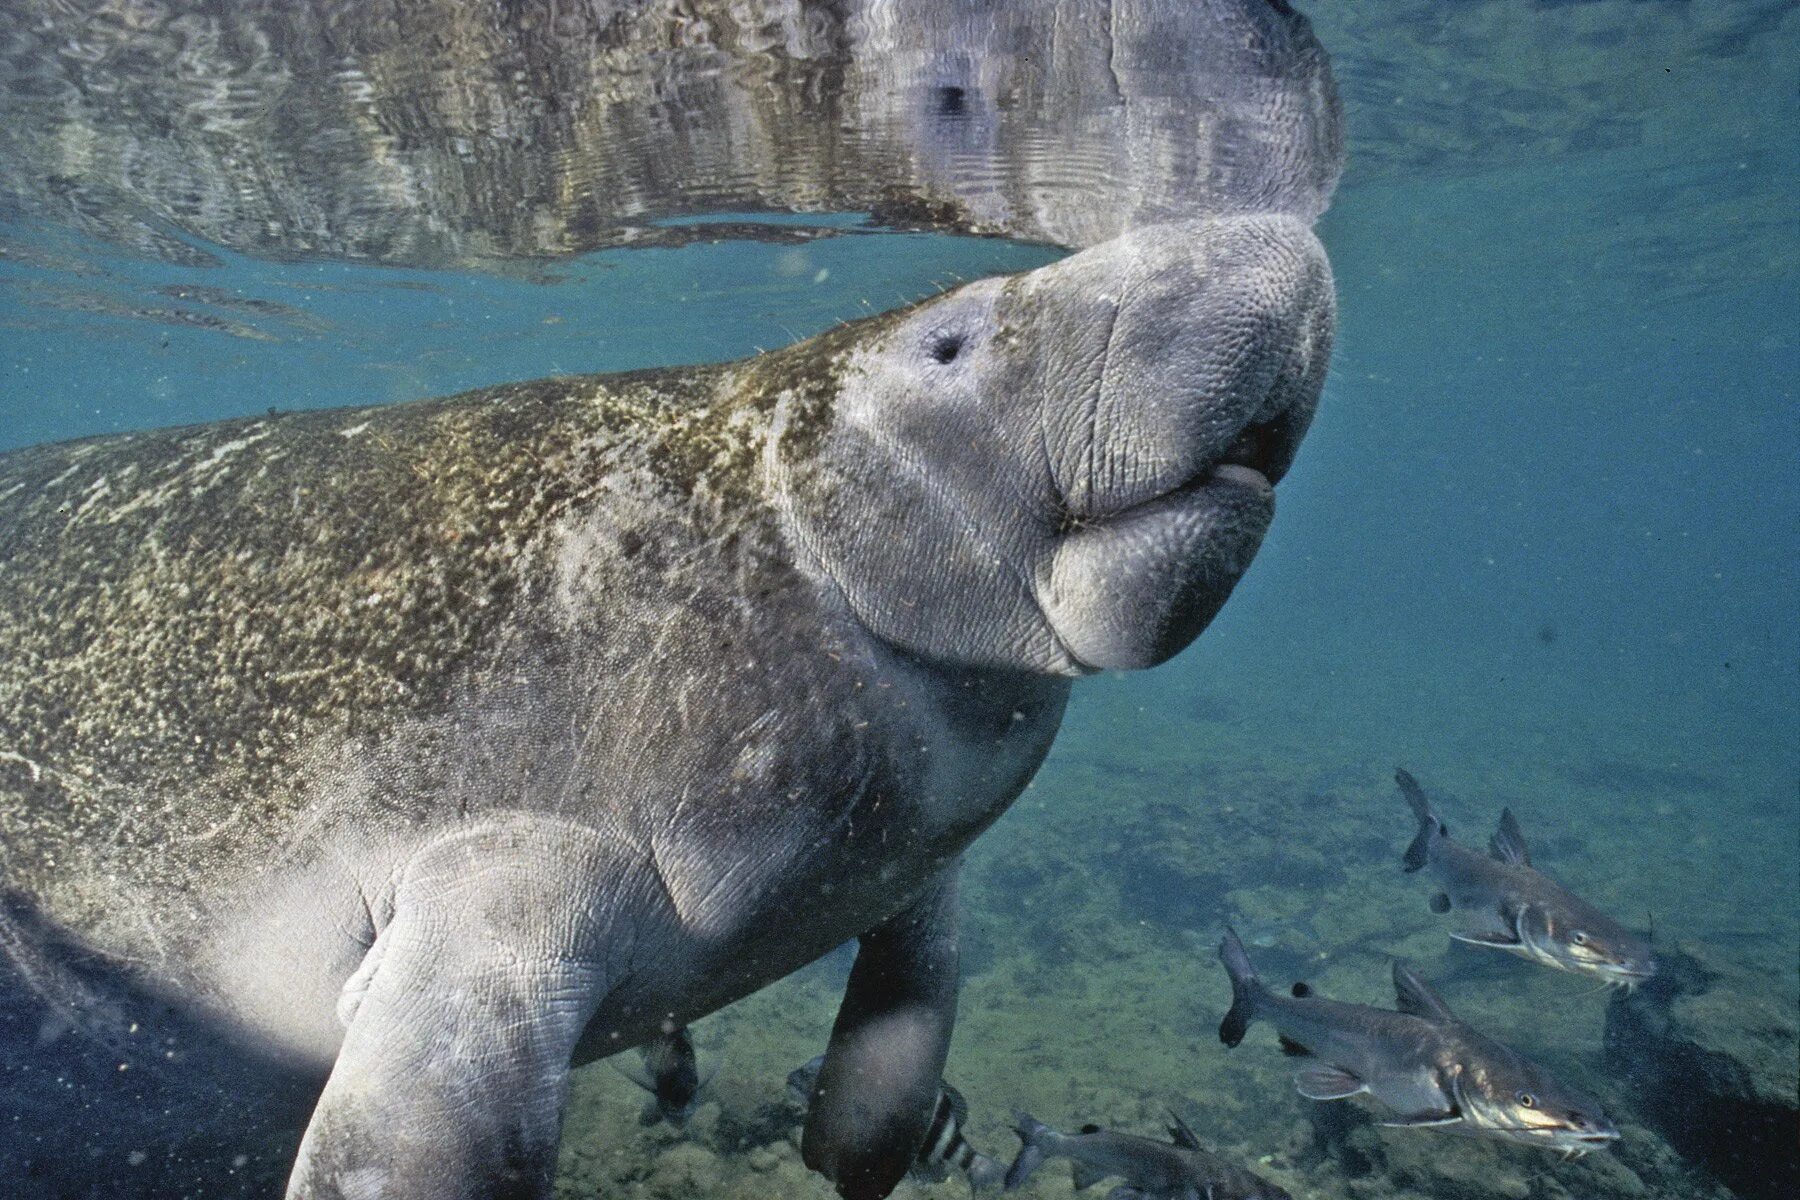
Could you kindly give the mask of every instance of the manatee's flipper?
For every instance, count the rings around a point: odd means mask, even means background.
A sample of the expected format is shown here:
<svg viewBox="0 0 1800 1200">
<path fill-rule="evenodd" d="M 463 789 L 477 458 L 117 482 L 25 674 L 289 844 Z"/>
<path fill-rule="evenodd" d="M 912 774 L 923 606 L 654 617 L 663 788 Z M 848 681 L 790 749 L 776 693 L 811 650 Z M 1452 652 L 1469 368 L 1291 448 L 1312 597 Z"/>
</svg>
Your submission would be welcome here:
<svg viewBox="0 0 1800 1200">
<path fill-rule="evenodd" d="M 859 939 L 859 950 L 811 1098 L 801 1146 L 807 1167 L 829 1178 L 846 1200 L 882 1200 L 911 1169 L 934 1115 L 954 1020 L 959 970 L 955 920 L 956 890 L 954 866 L 909 908 Z"/>
<path fill-rule="evenodd" d="M 553 830 L 528 826 L 468 830 L 435 842 L 405 865 L 394 888 L 393 912 L 339 1001 L 346 1036 L 302 1141 L 287 1188 L 290 1200 L 375 1196 L 390 1200 L 538 1199 L 550 1196 L 571 1052 L 604 991 L 599 882 L 617 874 L 597 844 L 558 824 Z"/>
<path fill-rule="evenodd" d="M 1302 1096 L 1315 1101 L 1333 1101 L 1348 1098 L 1366 1090 L 1366 1084 L 1352 1073 L 1333 1067 L 1324 1065 L 1301 1070 L 1295 1077 L 1296 1088 Z"/>
</svg>

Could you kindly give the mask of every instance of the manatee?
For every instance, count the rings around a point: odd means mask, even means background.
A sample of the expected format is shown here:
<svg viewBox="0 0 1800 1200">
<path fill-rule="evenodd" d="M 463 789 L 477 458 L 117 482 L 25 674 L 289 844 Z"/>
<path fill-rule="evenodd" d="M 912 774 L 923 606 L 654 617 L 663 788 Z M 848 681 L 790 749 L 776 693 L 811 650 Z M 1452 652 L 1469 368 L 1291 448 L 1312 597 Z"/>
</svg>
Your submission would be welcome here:
<svg viewBox="0 0 1800 1200">
<path fill-rule="evenodd" d="M 53 1194 L 231 1193 L 417 1198 L 548 1195 L 570 1068 L 655 1040 L 857 938 L 859 947 L 805 1124 L 803 1158 L 853 1200 L 887 1195 L 911 1165 L 933 1113 L 957 996 L 956 879 L 961 852 L 1018 796 L 1049 748 L 1074 678 L 1166 661 L 1208 624 L 1252 559 L 1322 387 L 1335 311 L 1328 261 L 1305 221 L 1287 215 L 1240 215 L 1143 228 L 1024 275 L 993 277 L 735 364 L 527 382 L 411 404 L 283 415 L 30 448 L 0 456 L 0 1050 L 0 1158 Z"/>
</svg>

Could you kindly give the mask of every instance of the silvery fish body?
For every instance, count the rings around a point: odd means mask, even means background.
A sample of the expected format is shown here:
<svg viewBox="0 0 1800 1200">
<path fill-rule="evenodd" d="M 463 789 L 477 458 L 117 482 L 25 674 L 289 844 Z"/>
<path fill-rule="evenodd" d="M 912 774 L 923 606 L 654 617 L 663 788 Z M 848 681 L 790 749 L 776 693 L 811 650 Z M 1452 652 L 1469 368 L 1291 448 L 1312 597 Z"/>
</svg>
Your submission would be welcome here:
<svg viewBox="0 0 1800 1200">
<path fill-rule="evenodd" d="M 1398 1012 L 1325 999 L 1298 983 L 1290 996 L 1272 991 L 1257 977 L 1236 934 L 1228 929 L 1219 951 L 1233 984 L 1233 1003 L 1219 1029 L 1225 1045 L 1237 1046 L 1254 1020 L 1268 1020 L 1280 1034 L 1284 1051 L 1310 1060 L 1296 1076 L 1296 1088 L 1308 1099 L 1327 1102 L 1366 1093 L 1398 1114 L 1384 1124 L 1400 1127 L 1439 1127 L 1454 1132 L 1491 1137 L 1578 1154 L 1607 1145 L 1619 1136 L 1595 1099 L 1554 1079 L 1547 1071 L 1458 1019 L 1445 1002 L 1406 965 L 1396 959 L 1393 970 Z"/>
<path fill-rule="evenodd" d="M 1610 984 L 1631 986 L 1652 976 L 1657 966 L 1648 940 L 1635 934 L 1534 868 L 1521 828 L 1510 809 L 1504 809 L 1487 856 L 1455 843 L 1411 773 L 1397 768 L 1396 782 L 1421 824 L 1402 861 L 1408 873 L 1430 867 L 1444 887 L 1431 901 L 1432 911 L 1465 913 L 1472 924 L 1450 936 L 1462 942 L 1505 950 L 1550 967 L 1603 980 Z"/>
<path fill-rule="evenodd" d="M 1081 1190 L 1112 1176 L 1124 1181 L 1109 1194 L 1109 1200 L 1289 1200 L 1289 1192 L 1203 1149 L 1192 1131 L 1176 1116 L 1170 1130 L 1172 1143 L 1087 1125 L 1077 1134 L 1063 1134 L 1022 1112 L 1016 1115 L 1016 1131 L 1024 1144 L 1006 1176 L 1006 1190 L 1020 1188 L 1039 1165 L 1050 1157 L 1066 1157 L 1072 1160 L 1074 1187 Z"/>
</svg>

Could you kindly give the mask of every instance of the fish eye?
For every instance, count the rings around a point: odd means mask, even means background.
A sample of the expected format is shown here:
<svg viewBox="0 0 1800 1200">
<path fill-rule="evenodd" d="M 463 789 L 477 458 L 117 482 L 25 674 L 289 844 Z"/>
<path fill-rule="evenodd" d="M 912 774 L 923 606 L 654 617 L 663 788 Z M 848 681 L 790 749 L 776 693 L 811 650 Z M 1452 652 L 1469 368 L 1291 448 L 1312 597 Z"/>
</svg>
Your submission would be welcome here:
<svg viewBox="0 0 1800 1200">
<path fill-rule="evenodd" d="M 1532 1093 L 1525 1091 L 1521 1091 L 1516 1094 L 1516 1101 L 1524 1108 L 1535 1108 L 1537 1104 L 1537 1099 Z"/>
<path fill-rule="evenodd" d="M 1584 932 L 1580 931 L 1574 931 L 1571 936 L 1571 941 L 1578 946 L 1586 946 L 1589 941 L 1588 935 Z"/>
</svg>

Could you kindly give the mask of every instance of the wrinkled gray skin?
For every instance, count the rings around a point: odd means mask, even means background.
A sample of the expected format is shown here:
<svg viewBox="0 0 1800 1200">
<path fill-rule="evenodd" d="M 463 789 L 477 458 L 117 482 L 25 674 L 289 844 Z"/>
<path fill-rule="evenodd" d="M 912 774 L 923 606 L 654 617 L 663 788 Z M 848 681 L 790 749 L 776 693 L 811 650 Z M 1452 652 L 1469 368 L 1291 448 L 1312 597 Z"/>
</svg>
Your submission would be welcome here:
<svg viewBox="0 0 1800 1200">
<path fill-rule="evenodd" d="M 1620 1135 L 1594 1098 L 1553 1078 L 1548 1071 L 1459 1020 L 1445 1002 L 1405 964 L 1396 960 L 1392 971 L 1399 1011 L 1328 1000 L 1297 986 L 1292 996 L 1272 991 L 1258 979 L 1236 934 L 1227 929 L 1219 954 L 1232 980 L 1233 1004 L 1220 1025 L 1219 1037 L 1227 1046 L 1238 1046 L 1251 1022 L 1265 1019 L 1277 1029 L 1288 1052 L 1307 1057 L 1296 1077 L 1297 1090 L 1308 1099 L 1328 1102 L 1366 1093 L 1397 1114 L 1383 1123 L 1395 1127 L 1425 1127 L 1541 1147 L 1576 1156 L 1612 1144 Z"/>
<path fill-rule="evenodd" d="M 7 1159 L 119 1192 L 176 1190 L 217 1160 L 250 1177 L 305 1124 L 287 1186 L 290 1197 L 545 1196 L 552 1177 L 569 1069 L 694 1021 L 858 936 L 859 951 L 806 1123 L 803 1157 L 850 1198 L 885 1196 L 913 1162 L 937 1096 L 958 990 L 954 883 L 960 852 L 1014 800 L 1048 749 L 1073 677 L 1158 664 L 1186 646 L 1223 604 L 1269 527 L 1276 479 L 1310 419 L 1326 365 L 1334 309 L 1327 260 L 1304 222 L 1272 215 L 1147 228 L 1021 277 L 988 279 L 753 360 L 711 368 L 542 381 L 410 405 L 285 416 L 30 449 L 0 459 L 0 818 L 5 986 L 36 1004 L 6 1079 Z M 83 1119 L 49 1080 L 60 1075 L 132 1089 Z M 34 1143 L 31 1118 L 60 1129 Z"/>
</svg>

